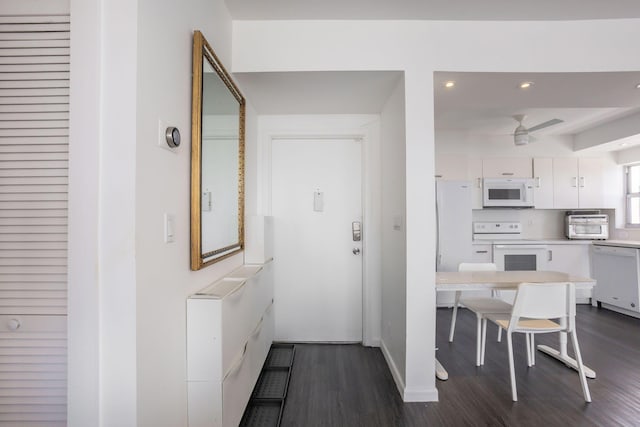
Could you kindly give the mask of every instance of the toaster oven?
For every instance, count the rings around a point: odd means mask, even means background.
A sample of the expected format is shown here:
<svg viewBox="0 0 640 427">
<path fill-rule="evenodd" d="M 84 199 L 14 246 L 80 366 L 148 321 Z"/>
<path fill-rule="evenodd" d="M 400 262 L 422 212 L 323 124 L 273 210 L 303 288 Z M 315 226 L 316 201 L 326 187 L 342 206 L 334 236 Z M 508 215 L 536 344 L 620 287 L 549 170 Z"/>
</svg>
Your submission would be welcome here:
<svg viewBox="0 0 640 427">
<path fill-rule="evenodd" d="M 565 219 L 565 233 L 567 238 L 572 239 L 586 239 L 593 240 L 608 239 L 609 235 L 609 222 L 607 214 L 595 213 L 585 213 L 567 212 Z"/>
</svg>

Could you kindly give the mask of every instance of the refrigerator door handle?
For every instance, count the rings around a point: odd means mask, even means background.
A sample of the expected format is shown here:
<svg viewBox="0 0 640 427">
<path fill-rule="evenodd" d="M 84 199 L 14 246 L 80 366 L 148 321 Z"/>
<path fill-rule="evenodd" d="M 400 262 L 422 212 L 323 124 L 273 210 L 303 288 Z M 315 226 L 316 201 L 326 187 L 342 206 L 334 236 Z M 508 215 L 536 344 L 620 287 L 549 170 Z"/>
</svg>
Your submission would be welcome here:
<svg viewBox="0 0 640 427">
<path fill-rule="evenodd" d="M 436 221 L 436 271 L 438 271 L 441 264 L 440 243 L 440 227 L 439 210 L 440 198 L 438 190 L 438 182 L 436 181 L 435 189 L 436 195 L 435 211 Z"/>
</svg>

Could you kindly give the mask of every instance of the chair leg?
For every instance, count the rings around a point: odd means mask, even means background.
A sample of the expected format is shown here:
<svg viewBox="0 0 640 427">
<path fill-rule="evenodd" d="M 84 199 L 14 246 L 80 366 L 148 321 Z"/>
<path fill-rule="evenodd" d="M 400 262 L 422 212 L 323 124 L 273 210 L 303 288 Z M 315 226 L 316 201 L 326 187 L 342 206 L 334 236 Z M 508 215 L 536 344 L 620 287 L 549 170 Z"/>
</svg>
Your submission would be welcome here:
<svg viewBox="0 0 640 427">
<path fill-rule="evenodd" d="M 481 316 L 477 313 L 477 327 L 476 338 L 477 336 L 476 343 L 476 366 L 480 366 L 481 365 L 481 361 L 482 333 L 482 320 Z"/>
<path fill-rule="evenodd" d="M 498 327 L 498 329 L 497 342 L 501 342 L 502 336 L 502 328 Z"/>
<path fill-rule="evenodd" d="M 583 391 L 584 397 L 586 402 L 591 402 L 591 397 L 586 378 L 582 359 L 579 347 L 576 333 L 575 328 L 571 333 L 572 343 L 574 350 L 576 360 L 578 365 L 578 369 L 581 385 Z"/>
<path fill-rule="evenodd" d="M 453 308 L 452 316 L 451 321 L 449 337 L 449 342 L 452 342 L 454 337 L 455 328 L 457 316 L 457 314 L 459 302 L 461 292 L 456 290 L 455 295 L 455 300 Z"/>
<path fill-rule="evenodd" d="M 530 334 L 526 333 L 528 334 L 525 334 L 526 345 L 527 361 L 527 366 L 530 367 L 532 366 L 531 357 L 531 343 L 529 337 Z"/>
<path fill-rule="evenodd" d="M 480 366 L 484 365 L 485 356 L 486 342 L 486 337 L 487 323 L 488 323 L 486 318 L 482 318 L 482 330 L 481 349 L 481 353 Z"/>
<path fill-rule="evenodd" d="M 510 379 L 512 394 L 512 400 L 517 402 L 517 394 L 514 361 L 513 353 L 512 334 L 509 332 L 507 332 L 507 339 L 509 355 L 509 361 Z"/>
<path fill-rule="evenodd" d="M 530 335 L 531 345 L 531 365 L 534 366 L 535 364 L 536 347 L 535 346 L 535 334 L 532 333 L 528 335 Z"/>
</svg>

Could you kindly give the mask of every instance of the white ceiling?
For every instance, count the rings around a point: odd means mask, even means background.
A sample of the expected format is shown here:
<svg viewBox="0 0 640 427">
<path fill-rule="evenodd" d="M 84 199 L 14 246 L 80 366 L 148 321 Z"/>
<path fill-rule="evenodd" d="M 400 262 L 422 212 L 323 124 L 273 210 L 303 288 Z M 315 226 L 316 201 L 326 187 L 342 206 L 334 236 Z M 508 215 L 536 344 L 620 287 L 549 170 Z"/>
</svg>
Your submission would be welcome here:
<svg viewBox="0 0 640 427">
<path fill-rule="evenodd" d="M 640 18 L 640 1 L 636 0 L 486 0 L 475 0 L 267 0 L 226 0 L 227 6 L 234 20 L 274 20 L 347 19 L 352 20 L 367 19 L 454 20 L 566 20 L 601 19 Z"/>
<path fill-rule="evenodd" d="M 640 89 L 635 88 L 640 82 L 640 72 L 574 73 L 465 73 L 439 72 L 434 74 L 435 126 L 441 130 L 464 130 L 476 133 L 497 135 L 512 133 L 518 123 L 511 117 L 516 114 L 525 114 L 524 126 L 528 128 L 557 117 L 565 122 L 537 131 L 538 135 L 573 135 L 610 121 L 622 118 L 640 110 Z M 524 90 L 519 88 L 520 83 L 525 81 L 535 82 L 531 88 Z M 450 80 L 456 81 L 455 87 L 450 89 L 444 88 L 444 83 Z"/>
<path fill-rule="evenodd" d="M 511 117 L 516 114 L 527 115 L 523 123 L 528 128 L 557 117 L 565 122 L 532 133 L 532 137 L 569 135 L 573 137 L 598 128 L 632 115 L 640 115 L 640 89 L 635 88 L 640 82 L 640 72 L 577 73 L 479 73 L 437 72 L 434 76 L 434 106 L 435 128 L 441 131 L 450 130 L 489 135 L 512 135 L 518 123 Z M 304 72 L 238 73 L 234 74 L 248 100 L 259 114 L 379 114 L 389 96 L 403 74 L 397 71 L 337 72 Z M 614 150 L 640 144 L 640 135 L 625 139 L 626 145 L 599 143 L 601 149 Z M 533 87 L 525 91 L 518 87 L 522 81 L 534 81 Z M 457 83 L 453 89 L 445 89 L 444 81 L 453 80 Z M 633 134 L 615 135 L 617 140 Z"/>
<path fill-rule="evenodd" d="M 375 71 L 369 72 L 347 71 L 345 72 L 292 72 L 234 73 L 247 99 L 260 114 L 379 114 L 403 73 L 395 71 Z"/>
</svg>

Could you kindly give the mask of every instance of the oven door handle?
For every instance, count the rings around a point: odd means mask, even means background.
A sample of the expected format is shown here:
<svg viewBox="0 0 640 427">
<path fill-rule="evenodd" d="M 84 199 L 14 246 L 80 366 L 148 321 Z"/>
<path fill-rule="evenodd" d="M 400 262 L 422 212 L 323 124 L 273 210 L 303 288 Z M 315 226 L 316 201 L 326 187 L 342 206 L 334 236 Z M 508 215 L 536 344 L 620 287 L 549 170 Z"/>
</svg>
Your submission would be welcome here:
<svg viewBox="0 0 640 427">
<path fill-rule="evenodd" d="M 503 250 L 546 250 L 548 246 L 544 245 L 522 245 L 518 244 L 514 245 L 505 245 L 497 244 L 499 245 L 494 245 L 494 249 Z"/>
</svg>

